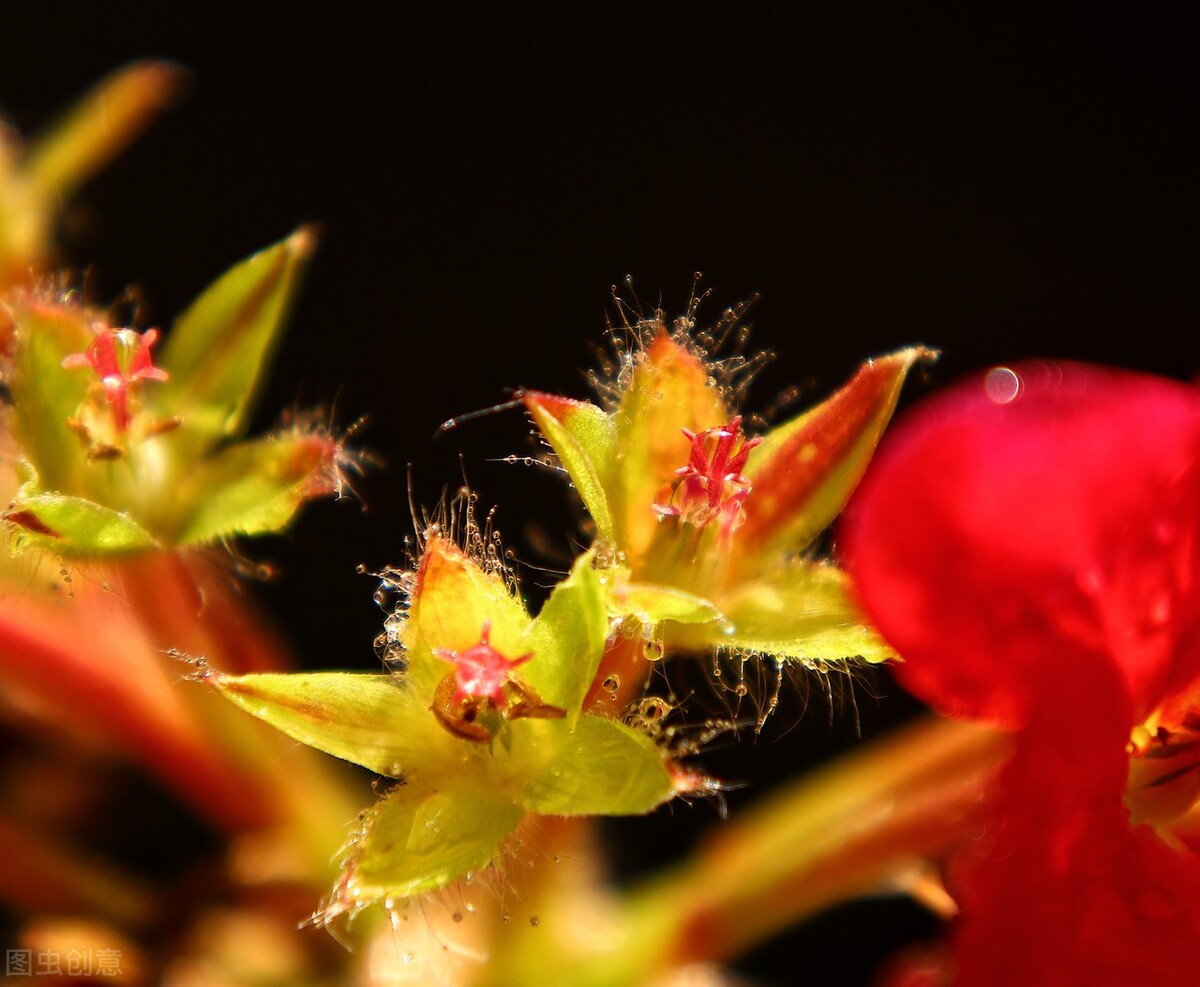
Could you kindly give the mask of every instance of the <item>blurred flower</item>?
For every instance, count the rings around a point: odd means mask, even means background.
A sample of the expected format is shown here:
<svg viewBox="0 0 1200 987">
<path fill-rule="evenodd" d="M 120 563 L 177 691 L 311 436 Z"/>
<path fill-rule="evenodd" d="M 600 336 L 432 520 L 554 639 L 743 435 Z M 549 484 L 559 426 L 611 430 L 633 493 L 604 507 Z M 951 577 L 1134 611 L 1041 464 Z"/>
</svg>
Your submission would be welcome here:
<svg viewBox="0 0 1200 987">
<path fill-rule="evenodd" d="M 360 461 L 328 429 L 300 419 L 267 438 L 242 438 L 265 369 L 280 336 L 302 270 L 315 245 L 312 232 L 305 229 L 237 264 L 203 292 L 168 334 L 158 366 L 150 356 L 158 332 L 110 327 L 102 315 L 78 303 L 72 294 L 20 289 L 0 303 L 12 326 L 3 378 L 13 397 L 9 419 L 20 486 L 3 515 L 14 550 L 36 547 L 67 557 L 123 556 L 163 548 L 183 548 L 283 530 L 307 499 L 341 492 L 344 469 L 357 470 Z"/>
<path fill-rule="evenodd" d="M 1200 929 L 1200 857 L 1195 803 L 1200 765 L 1195 749 L 1200 653 L 1200 392 L 1174 381 L 1079 364 L 1033 363 L 994 370 L 926 403 L 898 425 L 866 478 L 841 527 L 841 551 L 867 613 L 905 660 L 896 671 L 912 691 L 946 714 L 987 720 L 1015 730 L 1016 749 L 987 805 L 987 829 L 951 861 L 950 884 L 962 908 L 956 931 L 956 977 L 963 984 L 1183 985 L 1193 982 Z"/>
</svg>

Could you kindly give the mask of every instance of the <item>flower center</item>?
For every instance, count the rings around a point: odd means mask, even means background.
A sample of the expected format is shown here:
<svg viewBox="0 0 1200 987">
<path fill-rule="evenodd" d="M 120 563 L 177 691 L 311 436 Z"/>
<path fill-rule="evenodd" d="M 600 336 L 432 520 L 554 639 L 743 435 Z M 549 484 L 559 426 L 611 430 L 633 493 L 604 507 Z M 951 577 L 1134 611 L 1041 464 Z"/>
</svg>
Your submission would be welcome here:
<svg viewBox="0 0 1200 987">
<path fill-rule="evenodd" d="M 120 452 L 118 448 L 98 439 L 93 432 L 93 426 L 119 444 L 123 442 L 133 420 L 129 401 L 144 380 L 163 381 L 169 379 L 166 371 L 153 365 L 150 351 L 157 339 L 157 330 L 152 329 L 142 334 L 130 329 L 99 327 L 85 352 L 68 355 L 62 362 L 63 369 L 90 369 L 99 379 L 99 390 L 109 410 L 110 425 L 100 425 L 95 412 L 80 411 L 80 417 L 71 420 L 71 425 L 87 438 L 94 454 L 97 449 L 108 450 L 99 454 L 103 457 Z M 164 431 L 178 422 L 160 422 L 147 429 L 152 433 Z M 95 398 L 90 397 L 84 404 L 85 409 Z"/>
<path fill-rule="evenodd" d="M 505 686 L 510 680 L 511 670 L 525 663 L 532 657 L 532 653 L 527 653 L 514 659 L 509 659 L 490 645 L 489 638 L 491 625 L 489 620 L 483 624 L 479 642 L 463 652 L 437 648 L 433 649 L 435 656 L 455 665 L 455 702 L 468 698 L 488 699 L 502 709 L 506 704 Z"/>
<path fill-rule="evenodd" d="M 719 517 L 723 531 L 728 532 L 740 526 L 745 517 L 743 503 L 751 491 L 751 485 L 743 474 L 749 452 L 761 442 L 761 438 L 745 439 L 740 433 L 742 417 L 738 416 L 727 424 L 695 433 L 685 427 L 682 432 L 692 445 L 687 464 L 675 471 L 672 481 L 661 490 L 653 508 L 662 517 L 678 517 L 681 523 L 701 528 Z"/>
</svg>

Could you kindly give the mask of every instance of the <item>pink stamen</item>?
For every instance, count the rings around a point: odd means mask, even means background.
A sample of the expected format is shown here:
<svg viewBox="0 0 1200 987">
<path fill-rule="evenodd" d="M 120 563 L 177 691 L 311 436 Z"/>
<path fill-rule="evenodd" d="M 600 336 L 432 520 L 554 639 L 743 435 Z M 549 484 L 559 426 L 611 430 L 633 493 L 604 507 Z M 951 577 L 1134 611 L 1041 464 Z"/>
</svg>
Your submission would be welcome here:
<svg viewBox="0 0 1200 987">
<path fill-rule="evenodd" d="M 742 474 L 750 451 L 761 442 L 761 438 L 745 439 L 740 435 L 742 416 L 737 416 L 730 423 L 697 433 L 685 428 L 681 430 L 692 446 L 687 464 L 674 472 L 675 480 L 660 493 L 661 502 L 655 503 L 654 508 L 662 517 L 676 516 L 684 523 L 702 527 L 719 517 L 725 530 L 730 531 L 738 527 L 744 519 L 743 503 L 753 488 Z"/>
<path fill-rule="evenodd" d="M 153 365 L 151 350 L 159 335 L 155 328 L 140 334 L 132 330 L 103 327 L 98 329 L 86 352 L 69 355 L 61 363 L 65 369 L 89 368 L 100 378 L 106 399 L 112 411 L 114 424 L 118 432 L 126 432 L 130 424 L 129 397 L 131 389 L 144 380 L 166 381 L 169 377 L 166 371 Z"/>
</svg>

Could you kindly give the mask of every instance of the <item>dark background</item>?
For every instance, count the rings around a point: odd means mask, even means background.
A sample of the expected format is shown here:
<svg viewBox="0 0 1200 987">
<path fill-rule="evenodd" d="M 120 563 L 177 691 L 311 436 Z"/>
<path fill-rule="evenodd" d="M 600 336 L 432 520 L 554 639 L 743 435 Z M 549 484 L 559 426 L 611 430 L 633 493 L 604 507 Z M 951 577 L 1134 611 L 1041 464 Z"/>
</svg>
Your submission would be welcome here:
<svg viewBox="0 0 1200 987">
<path fill-rule="evenodd" d="M 145 324 L 165 324 L 226 265 L 310 220 L 322 224 L 322 241 L 257 423 L 267 429 L 284 406 L 334 404 L 339 423 L 370 416 L 360 438 L 386 461 L 358 485 L 366 506 L 316 504 L 286 538 L 248 546 L 253 557 L 278 562 L 282 575 L 259 591 L 309 666 L 377 668 L 371 642 L 381 622 L 370 578 L 354 571 L 403 561 L 410 525 L 405 468 L 424 506 L 468 476 L 522 560 L 561 567 L 577 530 L 570 499 L 556 475 L 493 460 L 534 450 L 519 412 L 498 413 L 434 441 L 436 425 L 453 415 L 501 401 L 519 384 L 586 397 L 584 376 L 611 310 L 610 286 L 630 274 L 643 309 L 677 313 L 687 302 L 696 270 L 711 293 L 699 321 L 754 295 L 752 344 L 778 353 L 751 393 L 751 406 L 764 409 L 795 383 L 805 404 L 839 384 L 864 357 L 917 341 L 944 349 L 943 361 L 909 390 L 910 399 L 968 370 L 1032 355 L 1088 359 L 1186 377 L 1196 372 L 1199 72 L 1197 15 L 1139 11 L 1024 20 L 907 12 L 848 14 L 838 21 L 667 8 L 651 14 L 576 7 L 551 16 L 403 13 L 385 22 L 359 5 L 325 5 L 315 13 L 213 5 L 152 17 L 126 6 L 44 3 L 0 8 L 0 110 L 30 133 L 108 70 L 138 56 L 168 56 L 192 70 L 189 96 L 83 194 L 67 223 L 70 262 L 93 267 L 89 281 L 99 302 L 139 286 Z M 775 982 L 859 983 L 898 940 L 931 928 L 913 908 L 870 905 L 843 911 L 748 958 L 742 969 Z M 856 724 L 846 702 L 829 708 L 798 686 L 760 738 L 714 751 L 708 766 L 754 786 L 731 796 L 732 807 L 853 740 Z M 610 828 L 614 854 L 628 874 L 683 847 L 716 816 L 704 805 Z M 862 732 L 871 735 L 912 709 L 884 679 L 856 691 Z M 522 573 L 531 592 L 547 578 L 531 567 Z"/>
</svg>

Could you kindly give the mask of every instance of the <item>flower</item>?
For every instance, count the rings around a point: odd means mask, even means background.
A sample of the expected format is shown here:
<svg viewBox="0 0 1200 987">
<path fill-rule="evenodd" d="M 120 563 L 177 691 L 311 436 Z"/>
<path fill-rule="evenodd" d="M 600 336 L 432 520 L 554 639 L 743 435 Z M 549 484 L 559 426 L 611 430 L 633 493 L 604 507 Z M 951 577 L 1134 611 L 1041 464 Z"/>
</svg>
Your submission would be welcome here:
<svg viewBox="0 0 1200 987">
<path fill-rule="evenodd" d="M 227 699 L 297 740 L 399 781 L 375 807 L 363 813 L 342 865 L 342 874 L 318 920 L 325 923 L 378 902 L 397 909 L 413 896 L 441 888 L 501 860 L 505 843 L 527 813 L 558 816 L 645 814 L 676 795 L 701 788 L 705 780 L 677 769 L 670 752 L 647 733 L 616 719 L 582 711 L 604 649 L 608 626 L 597 576 L 586 553 L 532 619 L 503 572 L 479 550 L 466 552 L 435 527 L 424 533 L 424 548 L 415 571 L 388 578 L 405 589 L 406 602 L 389 618 L 381 645 L 398 674 L 323 673 L 227 675 L 211 671 L 204 675 Z"/>
<path fill-rule="evenodd" d="M 911 690 L 945 714 L 987 720 L 1015 730 L 1016 748 L 985 808 L 986 830 L 952 860 L 949 877 L 961 907 L 955 940 L 958 982 L 966 984 L 1191 984 L 1200 929 L 1200 842 L 1196 839 L 1197 759 L 1188 756 L 1195 728 L 1200 668 L 1200 392 L 1171 380 L 1074 363 L 1033 363 L 994 370 L 928 402 L 896 426 L 843 519 L 839 547 L 865 611 L 904 658 L 896 673 Z"/>
<path fill-rule="evenodd" d="M 657 318 L 642 324 L 640 344 L 628 353 L 606 408 L 530 390 L 520 394 L 526 407 L 578 490 L 596 528 L 596 549 L 612 615 L 636 619 L 647 633 L 695 650 L 713 647 L 798 659 L 815 667 L 857 655 L 878 662 L 892 652 L 866 627 L 846 592 L 842 572 L 804 554 L 836 515 L 856 485 L 895 406 L 902 383 L 913 364 L 935 354 L 916 346 L 867 362 L 849 383 L 821 404 L 761 436 L 748 436 L 733 404 L 736 388 L 716 383 L 730 373 L 695 341 L 690 321 L 681 319 L 672 332 Z"/>
<path fill-rule="evenodd" d="M 158 333 L 111 327 L 69 292 L 20 290 L 3 299 L 0 309 L 12 330 L 0 374 L 12 397 L 8 426 L 16 443 L 12 460 L 20 480 L 19 490 L 0 517 L 13 549 L 44 549 L 63 557 L 123 556 L 164 549 L 191 548 L 284 529 L 307 500 L 341 491 L 345 472 L 359 470 L 363 458 L 345 449 L 343 439 L 312 419 L 296 416 L 273 436 L 243 438 L 263 373 L 281 335 L 288 307 L 315 242 L 311 230 L 304 229 L 240 262 L 211 284 L 179 319 L 166 337 L 158 367 L 150 355 Z"/>
<path fill-rule="evenodd" d="M 111 410 L 115 430 L 119 433 L 127 432 L 131 419 L 129 400 L 131 394 L 143 380 L 165 381 L 169 376 L 165 370 L 154 366 L 150 351 L 158 336 L 157 330 L 153 329 L 140 333 L 127 329 L 114 329 L 100 325 L 86 351 L 69 355 L 62 360 L 63 369 L 91 369 L 100 380 L 103 395 Z"/>
</svg>

